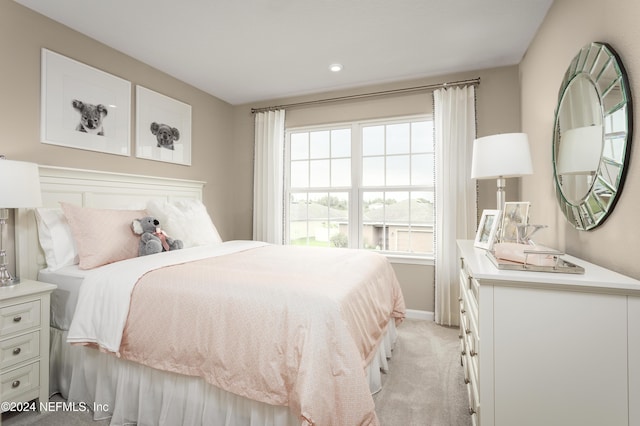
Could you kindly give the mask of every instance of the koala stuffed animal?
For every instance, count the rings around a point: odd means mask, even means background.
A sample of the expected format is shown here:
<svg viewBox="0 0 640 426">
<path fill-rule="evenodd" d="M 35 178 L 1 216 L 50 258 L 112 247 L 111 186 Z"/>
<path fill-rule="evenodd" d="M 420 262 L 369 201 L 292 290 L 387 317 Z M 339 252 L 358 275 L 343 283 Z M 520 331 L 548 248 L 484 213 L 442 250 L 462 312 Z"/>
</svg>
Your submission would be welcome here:
<svg viewBox="0 0 640 426">
<path fill-rule="evenodd" d="M 108 111 L 106 107 L 101 104 L 95 105 L 87 103 L 74 99 L 72 102 L 73 108 L 77 110 L 81 115 L 79 123 L 76 128 L 77 131 L 103 136 L 104 135 L 104 131 L 102 123 L 103 119 L 107 116 Z"/>
<path fill-rule="evenodd" d="M 165 148 L 170 150 L 174 150 L 174 141 L 176 141 L 180 138 L 180 134 L 178 129 L 174 127 L 170 127 L 169 125 L 155 122 L 153 122 L 150 127 L 152 134 L 156 136 L 157 142 L 157 147 Z"/>
<path fill-rule="evenodd" d="M 139 256 L 141 256 L 158 253 L 165 251 L 175 250 L 183 248 L 183 241 L 167 236 L 165 232 L 160 229 L 158 220 L 151 216 L 147 216 L 139 219 L 134 219 L 131 226 L 134 233 L 140 235 L 139 250 Z"/>
</svg>

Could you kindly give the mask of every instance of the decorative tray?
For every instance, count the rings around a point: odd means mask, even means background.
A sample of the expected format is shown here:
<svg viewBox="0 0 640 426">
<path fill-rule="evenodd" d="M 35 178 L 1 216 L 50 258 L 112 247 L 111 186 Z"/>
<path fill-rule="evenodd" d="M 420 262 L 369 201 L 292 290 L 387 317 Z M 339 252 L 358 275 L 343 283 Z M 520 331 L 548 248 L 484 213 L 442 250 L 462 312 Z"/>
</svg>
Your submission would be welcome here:
<svg viewBox="0 0 640 426">
<path fill-rule="evenodd" d="M 546 254 L 554 256 L 555 261 L 555 265 L 551 266 L 540 266 L 526 263 L 526 261 L 523 263 L 501 259 L 497 259 L 492 251 L 487 251 L 486 255 L 498 269 L 507 270 L 542 272 L 563 273 L 580 274 L 584 274 L 584 268 L 559 257 L 565 253 L 554 251 L 547 252 L 539 251 L 525 252 L 525 254 Z"/>
</svg>

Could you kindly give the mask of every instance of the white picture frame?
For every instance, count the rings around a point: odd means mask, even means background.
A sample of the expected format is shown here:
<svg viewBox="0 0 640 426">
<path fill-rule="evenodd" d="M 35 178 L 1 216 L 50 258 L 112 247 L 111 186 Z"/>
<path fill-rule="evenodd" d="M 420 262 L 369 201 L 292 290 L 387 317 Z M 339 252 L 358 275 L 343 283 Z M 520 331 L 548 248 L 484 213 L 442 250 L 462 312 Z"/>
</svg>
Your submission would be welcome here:
<svg viewBox="0 0 640 426">
<path fill-rule="evenodd" d="M 518 225 L 528 225 L 530 202 L 505 202 L 504 207 L 499 242 L 518 242 Z"/>
<path fill-rule="evenodd" d="M 482 214 L 477 231 L 474 243 L 474 246 L 487 250 L 491 250 L 495 241 L 497 232 L 501 221 L 501 210 L 495 210 L 485 209 Z"/>
<path fill-rule="evenodd" d="M 137 84 L 136 89 L 136 157 L 140 158 L 191 166 L 191 106 L 187 104 L 141 86 Z"/>
<path fill-rule="evenodd" d="M 125 156 L 129 156 L 131 152 L 131 82 L 44 48 L 41 51 L 41 125 L 40 130 L 42 143 Z"/>
</svg>

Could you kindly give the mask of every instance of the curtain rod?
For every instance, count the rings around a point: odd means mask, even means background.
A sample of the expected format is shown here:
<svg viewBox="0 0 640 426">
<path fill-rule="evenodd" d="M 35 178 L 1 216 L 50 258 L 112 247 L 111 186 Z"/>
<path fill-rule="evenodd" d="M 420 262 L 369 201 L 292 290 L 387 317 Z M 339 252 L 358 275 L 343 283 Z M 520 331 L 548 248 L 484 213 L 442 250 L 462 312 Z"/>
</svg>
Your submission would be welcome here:
<svg viewBox="0 0 640 426">
<path fill-rule="evenodd" d="M 441 88 L 462 86 L 469 85 L 480 85 L 480 77 L 472 79 L 434 84 L 406 88 L 396 89 L 360 94 L 337 97 L 294 103 L 258 108 L 252 108 L 251 113 L 253 114 L 261 112 L 305 106 L 308 106 L 341 101 L 359 99 L 395 94 L 400 94 L 428 90 L 433 90 Z"/>
</svg>

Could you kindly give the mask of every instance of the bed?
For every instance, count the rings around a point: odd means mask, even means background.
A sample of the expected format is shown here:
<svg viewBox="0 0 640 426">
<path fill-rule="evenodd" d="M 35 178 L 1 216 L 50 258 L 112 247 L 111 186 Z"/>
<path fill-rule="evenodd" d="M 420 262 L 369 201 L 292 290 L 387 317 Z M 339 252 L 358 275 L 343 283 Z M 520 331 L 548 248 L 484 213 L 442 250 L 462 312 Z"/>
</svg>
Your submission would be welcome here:
<svg viewBox="0 0 640 426">
<path fill-rule="evenodd" d="M 93 407 L 95 419 L 111 418 L 111 424 L 168 425 L 378 425 L 372 394 L 381 389 L 381 371 L 386 371 L 398 325 L 404 317 L 404 299 L 387 258 L 368 251 L 281 246 L 252 241 L 222 241 L 201 201 L 204 182 L 40 166 L 44 208 L 18 211 L 16 240 L 18 272 L 22 276 L 56 284 L 51 305 L 50 392 Z M 130 235 L 121 232 L 122 224 L 148 211 L 158 218 L 170 235 L 185 240 L 185 249 L 141 257 L 131 255 Z M 106 238 L 116 240 L 105 247 L 94 244 Z"/>
</svg>

